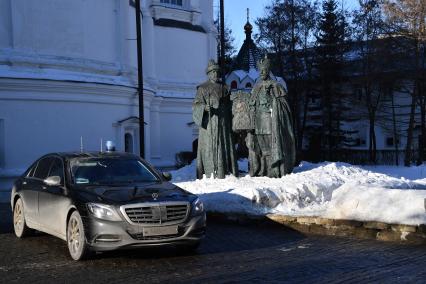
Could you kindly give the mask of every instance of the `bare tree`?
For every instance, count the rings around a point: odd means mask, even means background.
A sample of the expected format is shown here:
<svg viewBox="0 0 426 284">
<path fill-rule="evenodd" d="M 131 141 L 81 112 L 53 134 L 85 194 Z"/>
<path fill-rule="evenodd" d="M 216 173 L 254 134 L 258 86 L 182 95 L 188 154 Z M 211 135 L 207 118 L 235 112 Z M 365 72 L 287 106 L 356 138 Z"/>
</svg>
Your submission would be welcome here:
<svg viewBox="0 0 426 284">
<path fill-rule="evenodd" d="M 407 167 L 410 165 L 413 159 L 412 154 L 415 120 L 416 104 L 418 104 L 421 112 L 421 128 L 422 138 L 419 149 L 419 160 L 423 161 L 424 143 L 426 136 L 426 105 L 425 82 L 426 77 L 425 70 L 426 16 L 426 0 L 384 0 L 383 9 L 386 16 L 386 22 L 390 31 L 394 36 L 398 36 L 404 39 L 400 42 L 407 43 L 405 47 L 407 54 L 413 54 L 412 72 L 409 73 L 408 79 L 412 81 L 410 114 L 407 132 L 407 138 L 404 163 Z"/>
<path fill-rule="evenodd" d="M 309 92 L 307 85 L 302 83 L 307 77 L 312 75 L 312 52 L 309 50 L 315 40 L 314 33 L 316 29 L 316 21 L 318 18 L 318 6 L 316 2 L 311 2 L 308 0 L 274 0 L 271 4 L 265 8 L 265 16 L 257 19 L 255 24 L 259 27 L 259 32 L 256 36 L 256 40 L 270 52 L 275 54 L 276 61 L 276 65 L 279 75 L 285 78 L 289 89 L 289 99 L 292 110 L 294 126 L 297 137 L 297 141 L 298 154 L 300 154 L 302 143 L 306 118 L 307 102 L 307 95 Z M 305 115 L 300 115 L 301 109 Z"/>
<path fill-rule="evenodd" d="M 376 163 L 376 155 L 377 147 L 375 127 L 376 123 L 376 116 L 379 105 L 381 101 L 384 89 L 380 87 L 378 83 L 384 74 L 383 66 L 384 58 L 382 55 L 387 52 L 383 49 L 388 45 L 384 44 L 384 40 L 380 40 L 383 34 L 383 19 L 381 9 L 378 0 L 359 0 L 359 8 L 353 12 L 353 33 L 356 44 L 356 49 L 357 55 L 361 64 L 360 68 L 361 74 L 358 79 L 358 83 L 360 87 L 362 102 L 366 110 L 369 123 L 369 159 L 371 163 Z"/>
</svg>

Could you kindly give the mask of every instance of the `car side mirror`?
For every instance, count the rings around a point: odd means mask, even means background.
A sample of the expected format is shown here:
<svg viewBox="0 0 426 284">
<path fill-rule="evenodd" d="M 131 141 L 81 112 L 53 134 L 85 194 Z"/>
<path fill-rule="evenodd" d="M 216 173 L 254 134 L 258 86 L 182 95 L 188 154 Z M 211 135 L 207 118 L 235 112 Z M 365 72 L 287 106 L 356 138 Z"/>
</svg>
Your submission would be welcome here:
<svg viewBox="0 0 426 284">
<path fill-rule="evenodd" d="M 166 179 L 167 181 L 171 181 L 172 177 L 172 175 L 168 172 L 163 172 L 162 174 L 165 180 Z"/>
<path fill-rule="evenodd" d="M 61 181 L 61 180 L 60 176 L 49 176 L 51 177 L 47 177 L 44 181 L 44 183 L 50 186 L 56 186 L 60 185 Z"/>
</svg>

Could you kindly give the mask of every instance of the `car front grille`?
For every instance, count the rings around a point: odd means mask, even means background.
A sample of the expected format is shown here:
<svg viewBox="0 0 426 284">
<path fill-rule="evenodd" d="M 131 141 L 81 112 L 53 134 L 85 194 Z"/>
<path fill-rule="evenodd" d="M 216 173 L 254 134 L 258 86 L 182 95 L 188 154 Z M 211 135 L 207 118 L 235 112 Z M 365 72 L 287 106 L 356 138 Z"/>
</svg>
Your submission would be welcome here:
<svg viewBox="0 0 426 284">
<path fill-rule="evenodd" d="M 170 203 L 164 202 L 162 203 L 154 203 L 131 205 L 126 205 L 121 207 L 122 212 L 130 223 L 138 224 L 153 225 L 166 225 L 175 224 L 183 222 L 186 218 L 188 214 L 189 208 L 189 202 L 176 202 Z"/>
</svg>

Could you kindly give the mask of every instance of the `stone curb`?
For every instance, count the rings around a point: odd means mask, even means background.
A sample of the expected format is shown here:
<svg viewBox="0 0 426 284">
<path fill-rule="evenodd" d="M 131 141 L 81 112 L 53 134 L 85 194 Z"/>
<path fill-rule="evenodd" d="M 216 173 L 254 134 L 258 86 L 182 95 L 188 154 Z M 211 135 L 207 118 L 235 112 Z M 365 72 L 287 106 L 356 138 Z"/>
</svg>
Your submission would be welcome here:
<svg viewBox="0 0 426 284">
<path fill-rule="evenodd" d="M 266 223 L 271 221 L 285 226 L 305 234 L 327 235 L 351 237 L 362 239 L 375 239 L 381 241 L 388 241 L 415 244 L 426 244 L 426 224 L 417 226 L 396 224 L 389 224 L 381 222 L 332 219 L 317 217 L 300 217 L 270 214 L 262 216 L 243 214 L 228 214 L 217 212 L 207 212 L 208 219 L 217 220 L 242 224 L 253 224 Z"/>
</svg>

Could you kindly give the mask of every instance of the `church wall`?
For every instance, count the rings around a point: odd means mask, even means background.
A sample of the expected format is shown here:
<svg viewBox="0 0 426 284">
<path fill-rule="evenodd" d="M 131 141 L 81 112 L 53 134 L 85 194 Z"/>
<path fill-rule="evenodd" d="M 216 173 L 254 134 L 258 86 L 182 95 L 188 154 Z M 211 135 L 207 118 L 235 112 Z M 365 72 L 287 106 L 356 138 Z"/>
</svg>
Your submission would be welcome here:
<svg viewBox="0 0 426 284">
<path fill-rule="evenodd" d="M 174 28 L 155 27 L 155 37 L 156 45 L 155 54 L 157 66 L 157 78 L 161 81 L 180 83 L 187 83 L 202 82 L 205 78 L 205 70 L 207 65 L 206 58 L 209 58 L 208 50 L 209 51 L 207 34 L 183 30 L 178 30 Z M 173 41 L 173 45 L 169 44 Z"/>
<path fill-rule="evenodd" d="M 11 47 L 12 43 L 12 38 L 11 19 L 11 5 L 10 0 L 0 0 L 0 48 Z"/>
<path fill-rule="evenodd" d="M 92 84 L 88 87 L 84 84 L 78 85 L 74 83 L 32 80 L 1 80 L 0 95 L 0 117 L 5 121 L 5 135 L 7 139 L 6 148 L 6 163 L 11 168 L 22 168 L 39 156 L 47 152 L 80 150 L 80 136 L 83 136 L 85 150 L 96 151 L 100 149 L 100 139 L 107 140 L 116 140 L 115 130 L 113 124 L 128 117 L 133 116 L 137 113 L 137 107 L 133 91 L 125 87 L 105 86 Z M 25 92 L 25 89 L 31 87 L 32 92 Z"/>
<path fill-rule="evenodd" d="M 0 201 L 2 197 L 2 191 L 8 191 L 11 185 L 11 181 L 23 172 L 34 160 L 43 155 L 51 152 L 80 151 L 80 137 L 83 136 L 84 151 L 100 151 L 101 139 L 116 141 L 118 151 L 124 151 L 124 129 L 116 122 L 137 115 L 137 103 L 134 90 L 126 87 L 68 82 L 60 82 L 44 80 L 0 79 L 0 120 L 2 124 L 4 139 L 3 148 L 0 152 L 4 153 L 4 167 L 0 167 Z M 139 149 L 135 147 L 135 154 Z M 149 110 L 145 116 L 149 116 Z"/>
<path fill-rule="evenodd" d="M 116 19 L 115 0 L 92 0 L 90 1 L 78 0 L 69 1 L 65 0 L 44 0 L 42 6 L 38 1 L 16 0 L 10 1 L 12 20 L 11 30 L 13 37 L 13 48 L 18 51 L 57 56 L 64 56 L 90 59 L 111 62 L 115 62 L 115 33 Z"/>
<path fill-rule="evenodd" d="M 193 139 L 191 122 L 193 121 L 192 116 L 192 99 L 182 99 L 164 98 L 161 105 L 160 112 L 160 137 L 159 142 L 161 150 L 159 156 L 153 157 L 152 161 L 156 166 L 169 167 L 175 165 L 175 154 L 182 151 L 192 151 L 192 143 Z"/>
</svg>

